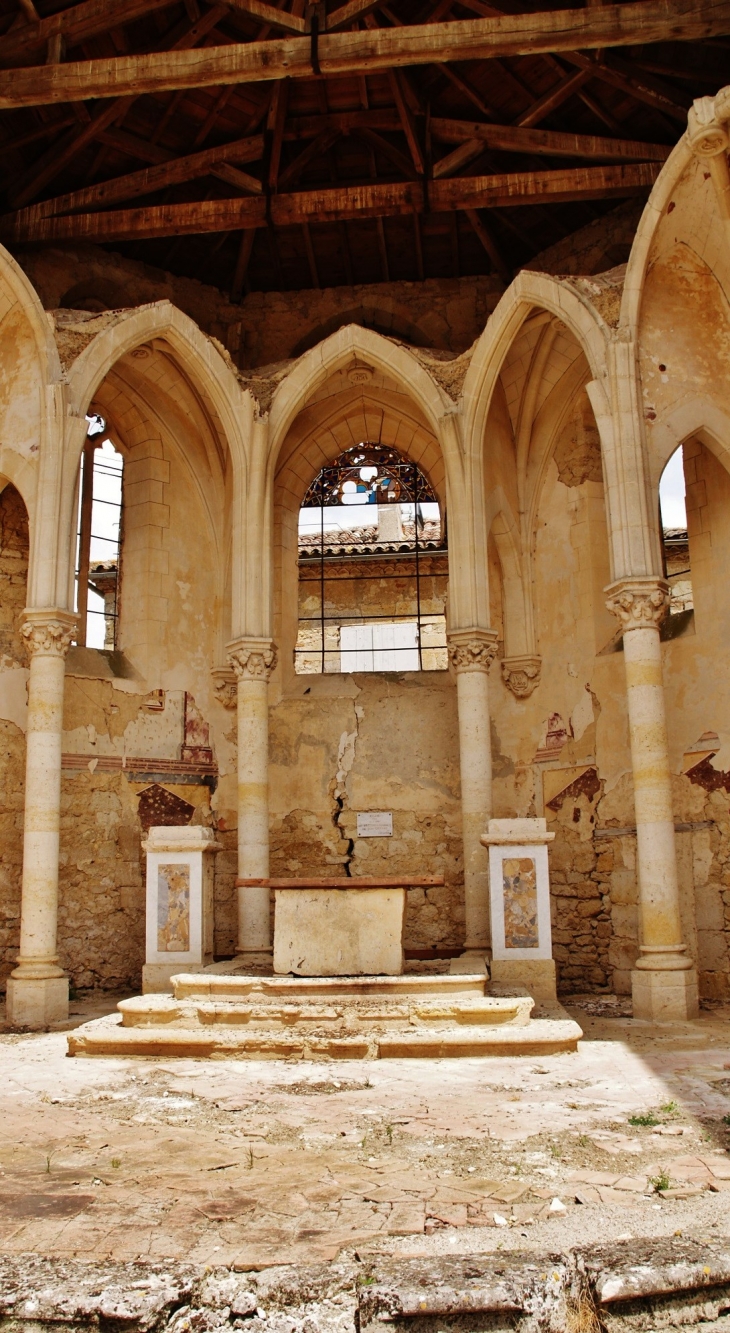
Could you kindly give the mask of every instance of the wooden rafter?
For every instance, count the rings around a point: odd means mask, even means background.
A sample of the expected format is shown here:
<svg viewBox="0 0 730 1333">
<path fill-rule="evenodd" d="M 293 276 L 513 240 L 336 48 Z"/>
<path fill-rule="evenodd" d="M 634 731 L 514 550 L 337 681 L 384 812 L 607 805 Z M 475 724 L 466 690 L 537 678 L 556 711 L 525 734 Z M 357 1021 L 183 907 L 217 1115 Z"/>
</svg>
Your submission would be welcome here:
<svg viewBox="0 0 730 1333">
<path fill-rule="evenodd" d="M 225 0 L 230 7 L 268 26 L 298 34 L 303 34 L 306 30 L 306 24 L 303 18 L 285 10 L 278 9 L 262 0 Z"/>
<path fill-rule="evenodd" d="M 515 124 L 520 127 L 529 128 L 537 124 L 573 95 L 591 76 L 591 72 L 586 69 L 580 69 L 564 75 L 555 86 L 536 101 L 516 119 Z"/>
<path fill-rule="evenodd" d="M 311 162 L 321 155 L 327 152 L 339 135 L 339 131 L 333 127 L 324 130 L 308 144 L 279 176 L 278 181 L 278 188 L 282 191 L 288 189 L 298 181 L 302 173 Z"/>
<path fill-rule="evenodd" d="M 660 166 L 655 163 L 639 163 L 444 179 L 427 182 L 380 183 L 280 194 L 269 199 L 269 215 L 264 198 L 210 199 L 186 203 L 147 206 L 133 209 L 46 217 L 30 223 L 10 214 L 1 220 L 0 237 L 9 242 L 52 242 L 81 239 L 99 242 L 256 228 L 267 225 L 286 226 L 351 219 L 392 216 L 424 211 L 438 212 L 628 196 L 646 191 L 655 181 Z"/>
<path fill-rule="evenodd" d="M 319 68 L 324 75 L 379 71 L 414 65 L 553 52 L 568 52 L 673 40 L 691 40 L 730 33 L 730 0 L 631 0 L 624 4 L 371 30 L 323 34 L 318 45 Z M 155 53 L 0 71 L 0 109 L 87 99 L 152 94 L 167 90 L 313 76 L 309 38 L 287 37 L 245 44 L 234 43 L 193 50 Z"/>
<path fill-rule="evenodd" d="M 609 161 L 665 161 L 671 150 L 669 146 L 632 140 L 617 139 L 559 131 L 550 131 L 465 121 L 434 116 L 431 121 L 431 130 L 434 137 L 445 142 L 464 143 L 477 139 L 492 150 L 555 156 L 577 157 Z"/>
<path fill-rule="evenodd" d="M 480 216 L 476 209 L 465 209 L 465 213 L 468 220 L 489 258 L 492 266 L 502 279 L 506 285 L 511 281 L 511 274 L 507 264 L 489 229 Z"/>
<path fill-rule="evenodd" d="M 152 193 L 165 187 L 205 176 L 219 165 L 228 162 L 246 163 L 261 160 L 265 142 L 262 134 L 196 153 L 166 161 L 153 166 L 48 200 L 23 210 L 23 216 L 32 219 L 105 207 L 113 203 Z M 164 160 L 170 157 L 164 150 L 158 150 Z"/>
<path fill-rule="evenodd" d="M 32 57 L 43 51 L 54 38 L 61 37 L 67 46 L 72 46 L 106 31 L 111 27 L 134 21 L 160 9 L 169 8 L 176 0 L 85 0 L 85 2 L 25 25 L 0 38 L 0 65 L 6 66 Z"/>
</svg>

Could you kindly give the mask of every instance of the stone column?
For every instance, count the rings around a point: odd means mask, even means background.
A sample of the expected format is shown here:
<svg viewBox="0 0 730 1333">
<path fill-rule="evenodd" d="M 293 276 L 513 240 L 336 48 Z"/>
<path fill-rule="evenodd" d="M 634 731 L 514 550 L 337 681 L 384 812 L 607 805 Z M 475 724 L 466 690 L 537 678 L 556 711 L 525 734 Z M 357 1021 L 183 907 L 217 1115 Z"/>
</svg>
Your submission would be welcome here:
<svg viewBox="0 0 730 1333">
<path fill-rule="evenodd" d="M 277 649 L 270 639 L 241 637 L 228 645 L 228 660 L 237 678 L 238 746 L 238 937 L 237 952 L 244 955 L 271 953 L 269 886 L 268 725 L 268 682 L 276 663 Z"/>
<path fill-rule="evenodd" d="M 16 1026 L 38 1029 L 68 1018 L 68 978 L 58 964 L 57 935 L 61 766 L 65 658 L 75 631 L 76 617 L 61 610 L 26 610 L 21 632 L 30 656 L 26 750 L 26 772 L 20 951 L 17 965 L 7 982 L 7 1019 Z"/>
<path fill-rule="evenodd" d="M 492 805 L 492 775 L 488 672 L 497 652 L 497 634 L 493 630 L 473 628 L 449 632 L 448 637 L 449 661 L 456 675 L 459 734 L 465 897 L 465 931 L 464 954 L 452 963 L 451 971 L 485 971 L 485 955 L 490 942 L 488 855 L 480 840 L 487 827 Z"/>
<path fill-rule="evenodd" d="M 622 624 L 637 834 L 640 934 L 640 955 L 632 974 L 633 1016 L 648 1019 L 686 1019 L 698 1016 L 697 973 L 682 941 L 671 784 L 661 660 L 660 627 L 670 605 L 668 584 L 657 576 L 625 577 L 606 588 L 608 607 Z"/>
</svg>

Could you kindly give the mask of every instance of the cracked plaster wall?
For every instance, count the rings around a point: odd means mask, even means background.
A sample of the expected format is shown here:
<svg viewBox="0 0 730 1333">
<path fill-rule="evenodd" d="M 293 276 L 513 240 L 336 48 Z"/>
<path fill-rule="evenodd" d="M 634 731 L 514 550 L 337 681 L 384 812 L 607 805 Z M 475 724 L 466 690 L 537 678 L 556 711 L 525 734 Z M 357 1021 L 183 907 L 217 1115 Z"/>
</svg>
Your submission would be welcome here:
<svg viewBox="0 0 730 1333">
<path fill-rule="evenodd" d="M 24 789 L 27 656 L 19 631 L 19 619 L 26 602 L 29 538 L 27 513 L 20 495 L 13 486 L 8 485 L 0 491 L 0 977 L 4 977 L 14 966 L 19 944 L 19 937 Z"/>
</svg>

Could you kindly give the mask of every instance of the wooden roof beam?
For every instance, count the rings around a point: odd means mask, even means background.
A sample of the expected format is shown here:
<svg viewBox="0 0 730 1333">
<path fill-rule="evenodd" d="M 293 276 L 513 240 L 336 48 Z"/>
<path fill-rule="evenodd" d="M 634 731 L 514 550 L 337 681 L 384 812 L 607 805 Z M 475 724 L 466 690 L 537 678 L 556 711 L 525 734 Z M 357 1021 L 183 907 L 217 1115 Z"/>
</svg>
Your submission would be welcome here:
<svg viewBox="0 0 730 1333">
<path fill-rule="evenodd" d="M 591 78 L 590 71 L 580 69 L 564 75 L 559 82 L 516 119 L 515 124 L 520 127 L 528 128 L 534 126 L 567 100 Z"/>
<path fill-rule="evenodd" d="M 623 4 L 360 31 L 322 34 L 318 47 L 319 67 L 323 75 L 383 71 L 413 65 L 557 52 L 572 52 L 621 45 L 642 45 L 665 40 L 691 40 L 730 33 L 730 0 L 630 0 Z M 237 43 L 194 50 L 181 50 L 0 71 L 0 109 L 99 98 L 152 94 L 166 90 L 312 77 L 311 46 L 309 38 L 287 37 L 261 42 Z"/>
<path fill-rule="evenodd" d="M 431 120 L 431 131 L 434 138 L 446 142 L 460 144 L 480 140 L 492 150 L 543 155 L 587 158 L 608 161 L 665 161 L 672 148 L 666 145 L 564 132 L 472 122 L 434 116 Z"/>
<path fill-rule="evenodd" d="M 23 216 L 31 220 L 51 216 L 102 208 L 114 203 L 155 192 L 168 186 L 185 182 L 214 173 L 214 167 L 227 162 L 245 163 L 261 160 L 265 144 L 262 134 L 186 156 L 169 159 L 169 155 L 162 150 L 158 150 L 167 161 L 48 200 L 22 210 Z"/>
<path fill-rule="evenodd" d="M 226 4 L 232 9 L 269 26 L 300 35 L 306 33 L 306 23 L 303 17 L 275 7 L 262 0 L 225 0 Z"/>
<path fill-rule="evenodd" d="M 47 49 L 49 43 L 61 37 L 66 46 L 74 46 L 88 39 L 106 32 L 112 27 L 117 27 L 144 17 L 157 10 L 169 8 L 176 0 L 85 0 L 85 2 L 60 11 L 46 18 L 38 18 L 0 38 L 0 65 L 9 66 L 35 56 Z"/>
<path fill-rule="evenodd" d="M 270 222 L 276 226 L 291 226 L 309 222 L 357 220 L 423 212 L 427 206 L 431 213 L 600 198 L 626 197 L 646 191 L 654 182 L 660 169 L 657 163 L 632 163 L 484 176 L 461 177 L 425 182 L 372 183 L 275 195 L 269 200 Z M 30 222 L 12 214 L 0 219 L 0 236 L 6 242 L 114 241 L 256 228 L 269 225 L 265 198 L 215 199 L 141 207 L 127 210 L 46 217 Z"/>
<path fill-rule="evenodd" d="M 486 252 L 493 268 L 499 275 L 507 286 L 511 280 L 511 273 L 491 233 L 481 218 L 476 209 L 464 209 L 465 215 Z"/>
</svg>

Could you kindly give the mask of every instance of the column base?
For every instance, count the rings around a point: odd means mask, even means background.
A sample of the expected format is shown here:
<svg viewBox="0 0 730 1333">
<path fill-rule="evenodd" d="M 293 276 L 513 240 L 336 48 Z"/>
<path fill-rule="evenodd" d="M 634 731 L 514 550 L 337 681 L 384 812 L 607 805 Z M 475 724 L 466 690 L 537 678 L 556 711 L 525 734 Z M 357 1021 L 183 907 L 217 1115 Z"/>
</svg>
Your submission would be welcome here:
<svg viewBox="0 0 730 1333">
<path fill-rule="evenodd" d="M 698 985 L 696 969 L 692 967 L 687 969 L 658 970 L 635 968 L 632 972 L 632 997 L 634 1018 L 658 1021 L 683 1021 L 695 1019 L 699 1016 Z"/>
<path fill-rule="evenodd" d="M 483 949 L 473 948 L 468 948 L 459 956 L 450 960 L 449 975 L 478 975 L 489 976 L 487 962 L 486 945 Z"/>
<path fill-rule="evenodd" d="M 558 1004 L 556 988 L 556 967 L 553 959 L 511 960 L 493 960 L 491 964 L 491 981 L 494 986 L 524 988 L 539 1005 L 554 1005 Z"/>
<path fill-rule="evenodd" d="M 37 979 L 9 977 L 7 983 L 6 1010 L 7 1022 L 14 1026 L 34 1030 L 41 1030 L 54 1023 L 66 1021 L 69 1016 L 69 983 L 67 975 Z"/>
</svg>

